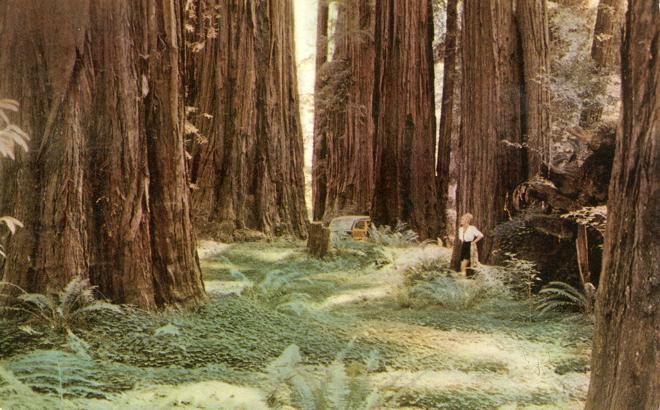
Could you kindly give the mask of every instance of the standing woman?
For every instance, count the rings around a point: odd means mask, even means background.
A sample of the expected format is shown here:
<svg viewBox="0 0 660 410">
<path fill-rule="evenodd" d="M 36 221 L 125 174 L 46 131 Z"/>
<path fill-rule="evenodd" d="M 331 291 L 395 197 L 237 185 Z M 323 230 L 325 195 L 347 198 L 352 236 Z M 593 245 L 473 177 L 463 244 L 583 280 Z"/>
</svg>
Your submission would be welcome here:
<svg viewBox="0 0 660 410">
<path fill-rule="evenodd" d="M 472 243 L 476 243 L 482 239 L 483 235 L 475 226 L 471 225 L 473 214 L 467 213 L 461 217 L 458 235 L 461 242 L 460 267 L 461 272 L 465 275 L 467 272 L 467 268 L 470 264 L 471 256 L 471 249 Z"/>
</svg>

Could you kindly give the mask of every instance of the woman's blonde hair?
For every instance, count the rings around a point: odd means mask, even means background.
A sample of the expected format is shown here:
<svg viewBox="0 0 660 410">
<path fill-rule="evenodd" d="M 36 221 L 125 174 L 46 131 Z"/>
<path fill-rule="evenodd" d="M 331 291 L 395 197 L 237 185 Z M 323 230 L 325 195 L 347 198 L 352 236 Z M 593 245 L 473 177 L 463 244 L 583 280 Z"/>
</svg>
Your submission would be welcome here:
<svg viewBox="0 0 660 410">
<path fill-rule="evenodd" d="M 467 226 L 471 223 L 473 219 L 473 215 L 470 213 L 466 213 L 461 216 L 460 222 L 462 226 Z"/>
</svg>

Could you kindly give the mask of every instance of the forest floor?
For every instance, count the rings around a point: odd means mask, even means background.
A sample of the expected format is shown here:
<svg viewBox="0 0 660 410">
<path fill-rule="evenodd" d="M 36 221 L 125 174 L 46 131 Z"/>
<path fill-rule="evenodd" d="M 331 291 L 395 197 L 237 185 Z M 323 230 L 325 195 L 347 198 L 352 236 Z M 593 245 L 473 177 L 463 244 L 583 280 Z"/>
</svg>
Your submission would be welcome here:
<svg viewBox="0 0 660 410">
<path fill-rule="evenodd" d="M 121 315 L 100 312 L 71 336 L 56 334 L 47 329 L 5 322 L 0 331 L 0 408 L 137 408 L 364 408 L 459 409 L 581 408 L 587 389 L 591 325 L 585 317 L 567 314 L 539 314 L 530 301 L 494 291 L 489 281 L 464 279 L 447 272 L 449 251 L 433 244 L 396 247 L 348 242 L 321 261 L 308 257 L 302 242 L 280 240 L 268 243 L 221 244 L 203 241 L 200 245 L 200 258 L 210 299 L 207 305 L 195 311 L 154 314 L 126 308 Z M 444 278 L 425 290 L 433 303 L 420 303 L 406 278 L 429 275 Z"/>
</svg>

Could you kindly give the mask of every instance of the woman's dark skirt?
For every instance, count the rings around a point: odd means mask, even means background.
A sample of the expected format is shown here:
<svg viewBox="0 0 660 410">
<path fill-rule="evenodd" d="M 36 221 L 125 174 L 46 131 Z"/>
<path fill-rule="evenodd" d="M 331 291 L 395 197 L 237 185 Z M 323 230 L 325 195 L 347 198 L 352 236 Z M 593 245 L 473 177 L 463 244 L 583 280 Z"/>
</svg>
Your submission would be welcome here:
<svg viewBox="0 0 660 410">
<path fill-rule="evenodd" d="M 468 242 L 463 241 L 461 247 L 461 258 L 460 256 L 461 261 L 464 260 L 468 260 L 468 262 L 471 258 L 471 241 L 466 241 Z"/>
</svg>

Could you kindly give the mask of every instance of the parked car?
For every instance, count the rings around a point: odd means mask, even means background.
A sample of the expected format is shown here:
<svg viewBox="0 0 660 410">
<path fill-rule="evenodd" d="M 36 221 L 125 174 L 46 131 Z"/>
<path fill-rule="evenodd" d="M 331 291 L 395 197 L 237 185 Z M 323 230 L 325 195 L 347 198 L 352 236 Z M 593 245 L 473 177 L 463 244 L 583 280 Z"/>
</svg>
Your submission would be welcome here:
<svg viewBox="0 0 660 410">
<path fill-rule="evenodd" d="M 329 225 L 329 228 L 332 235 L 347 235 L 351 237 L 355 240 L 363 240 L 367 237 L 371 220 L 369 216 L 363 215 L 351 215 L 347 216 L 343 216 L 332 219 Z"/>
</svg>

